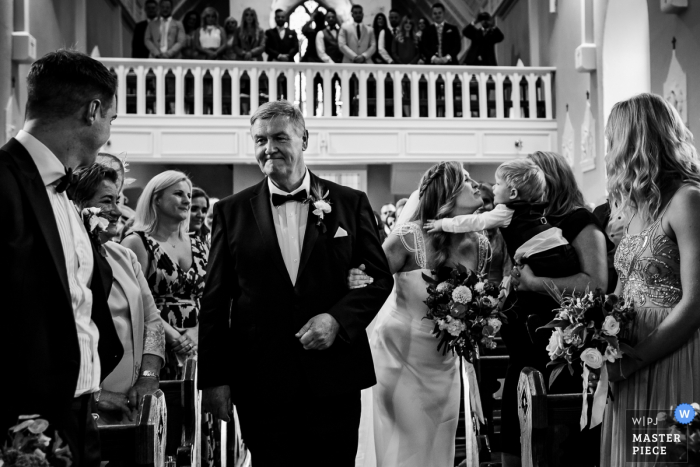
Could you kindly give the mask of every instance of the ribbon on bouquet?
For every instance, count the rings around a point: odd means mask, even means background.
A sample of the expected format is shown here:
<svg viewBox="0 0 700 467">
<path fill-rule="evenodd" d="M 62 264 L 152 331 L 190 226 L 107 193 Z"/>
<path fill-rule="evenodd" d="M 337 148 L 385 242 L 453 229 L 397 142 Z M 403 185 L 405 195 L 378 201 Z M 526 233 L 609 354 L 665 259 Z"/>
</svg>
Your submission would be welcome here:
<svg viewBox="0 0 700 467">
<path fill-rule="evenodd" d="M 609 381 L 605 362 L 601 368 L 600 380 L 594 393 L 590 427 L 593 428 L 603 422 L 602 421 L 607 400 Z M 583 403 L 580 421 L 580 427 L 582 431 L 588 423 L 588 380 L 590 372 L 587 365 L 583 365 Z"/>
<path fill-rule="evenodd" d="M 462 357 L 461 362 L 461 372 L 463 384 L 463 399 L 465 414 L 465 429 L 466 455 L 467 465 L 478 465 L 479 451 L 476 435 L 479 429 L 478 423 L 475 432 L 472 420 L 472 412 L 482 424 L 484 420 L 478 384 L 475 371 L 472 364 Z"/>
</svg>

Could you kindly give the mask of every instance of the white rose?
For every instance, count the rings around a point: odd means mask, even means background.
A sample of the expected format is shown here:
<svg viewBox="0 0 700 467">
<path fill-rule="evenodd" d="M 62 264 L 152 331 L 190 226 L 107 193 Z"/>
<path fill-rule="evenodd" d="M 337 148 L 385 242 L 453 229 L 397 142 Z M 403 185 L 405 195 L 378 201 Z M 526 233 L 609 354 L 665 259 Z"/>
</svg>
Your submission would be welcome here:
<svg viewBox="0 0 700 467">
<path fill-rule="evenodd" d="M 471 291 L 468 287 L 464 286 L 456 287 L 452 293 L 452 298 L 455 302 L 467 305 L 471 301 L 472 297 Z"/>
<path fill-rule="evenodd" d="M 619 322 L 612 316 L 608 315 L 605 319 L 602 326 L 602 330 L 607 334 L 611 336 L 615 336 L 619 333 L 620 327 Z"/>
<path fill-rule="evenodd" d="M 485 283 L 483 282 L 479 282 L 474 286 L 474 290 L 479 293 L 483 292 L 484 291 Z"/>
<path fill-rule="evenodd" d="M 500 320 L 496 318 L 489 318 L 487 322 L 489 326 L 491 326 L 493 329 L 494 334 L 498 332 L 500 329 L 502 324 Z"/>
<path fill-rule="evenodd" d="M 605 351 L 604 358 L 608 361 L 612 363 L 619 357 L 618 350 L 613 347 L 609 345 L 608 346 Z"/>
<path fill-rule="evenodd" d="M 455 319 L 450 316 L 447 317 L 448 323 L 447 328 L 447 332 L 451 335 L 456 337 L 460 335 L 462 331 L 466 328 L 464 324 L 459 320 Z"/>
<path fill-rule="evenodd" d="M 592 369 L 597 369 L 601 368 L 604 362 L 604 358 L 598 350 L 594 348 L 587 348 L 582 352 L 581 356 L 581 360 Z"/>
<path fill-rule="evenodd" d="M 562 338 L 561 333 L 557 328 L 552 333 L 549 343 L 546 348 L 549 354 L 549 355 L 552 360 L 562 355 L 563 351 L 563 342 Z"/>
<path fill-rule="evenodd" d="M 316 208 L 313 212 L 314 215 L 316 215 L 322 219 L 324 218 L 324 214 L 330 213 L 331 212 L 331 208 L 330 204 L 323 200 L 318 200 L 313 203 L 315 208 Z"/>
<path fill-rule="evenodd" d="M 441 282 L 436 288 L 437 292 L 443 293 L 441 292 L 446 292 L 452 289 L 452 285 L 450 283 L 446 282 Z"/>
</svg>

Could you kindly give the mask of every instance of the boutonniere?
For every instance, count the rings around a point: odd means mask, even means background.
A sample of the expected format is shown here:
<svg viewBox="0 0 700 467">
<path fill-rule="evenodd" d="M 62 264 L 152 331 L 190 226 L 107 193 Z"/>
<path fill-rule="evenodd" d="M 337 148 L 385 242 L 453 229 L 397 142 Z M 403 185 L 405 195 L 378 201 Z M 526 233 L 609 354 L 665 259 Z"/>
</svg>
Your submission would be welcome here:
<svg viewBox="0 0 700 467">
<path fill-rule="evenodd" d="M 81 216 L 82 218 L 89 237 L 94 242 L 102 256 L 106 258 L 106 251 L 103 244 L 103 241 L 100 234 L 106 232 L 109 225 L 109 220 L 102 216 L 101 215 L 101 208 L 92 207 L 90 208 L 84 208 L 81 212 Z"/>
<path fill-rule="evenodd" d="M 305 202 L 312 204 L 314 209 L 312 213 L 317 216 L 317 220 L 316 225 L 321 229 L 322 233 L 326 233 L 326 227 L 323 222 L 324 216 L 332 211 L 331 207 L 331 203 L 329 199 L 329 191 L 327 190 L 323 193 L 323 187 L 320 183 L 311 187 L 311 193 Z"/>
</svg>

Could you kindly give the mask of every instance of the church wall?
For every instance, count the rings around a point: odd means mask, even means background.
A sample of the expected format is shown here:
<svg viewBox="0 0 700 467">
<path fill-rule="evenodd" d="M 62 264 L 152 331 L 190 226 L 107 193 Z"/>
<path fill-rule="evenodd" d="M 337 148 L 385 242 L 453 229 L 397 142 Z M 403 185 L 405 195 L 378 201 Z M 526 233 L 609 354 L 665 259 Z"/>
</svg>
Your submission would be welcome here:
<svg viewBox="0 0 700 467">
<path fill-rule="evenodd" d="M 122 27 L 123 18 L 121 12 L 121 7 L 110 0 L 90 0 L 87 4 L 87 19 L 86 23 L 87 33 L 87 52 L 91 53 L 94 47 L 98 46 L 101 57 L 131 57 L 131 33 L 128 34 L 128 48 L 123 48 L 124 41 L 122 35 L 125 29 L 131 29 Z"/>
<path fill-rule="evenodd" d="M 502 66 L 516 66 L 518 59 L 522 59 L 525 66 L 532 66 L 530 55 L 529 24 L 527 20 L 528 16 L 528 0 L 519 0 L 502 16 L 496 16 L 496 25 L 504 32 L 504 40 L 500 43 L 496 45 L 496 49 L 498 64 Z"/>
</svg>

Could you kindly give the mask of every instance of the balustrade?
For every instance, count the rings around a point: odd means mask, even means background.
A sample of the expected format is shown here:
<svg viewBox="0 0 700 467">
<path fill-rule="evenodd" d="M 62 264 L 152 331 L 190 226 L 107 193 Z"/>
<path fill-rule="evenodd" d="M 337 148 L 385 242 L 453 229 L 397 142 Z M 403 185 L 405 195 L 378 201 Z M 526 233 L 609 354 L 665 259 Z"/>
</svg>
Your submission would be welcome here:
<svg viewBox="0 0 700 467">
<path fill-rule="evenodd" d="M 116 58 L 100 58 L 102 62 L 118 77 L 120 84 L 118 92 L 118 114 L 125 114 L 246 116 L 252 114 L 258 106 L 272 99 L 287 99 L 299 105 L 306 117 L 362 117 L 484 119 L 534 119 L 553 120 L 552 78 L 555 68 L 537 67 L 477 67 L 455 66 L 291 63 L 180 60 L 143 60 Z"/>
</svg>

